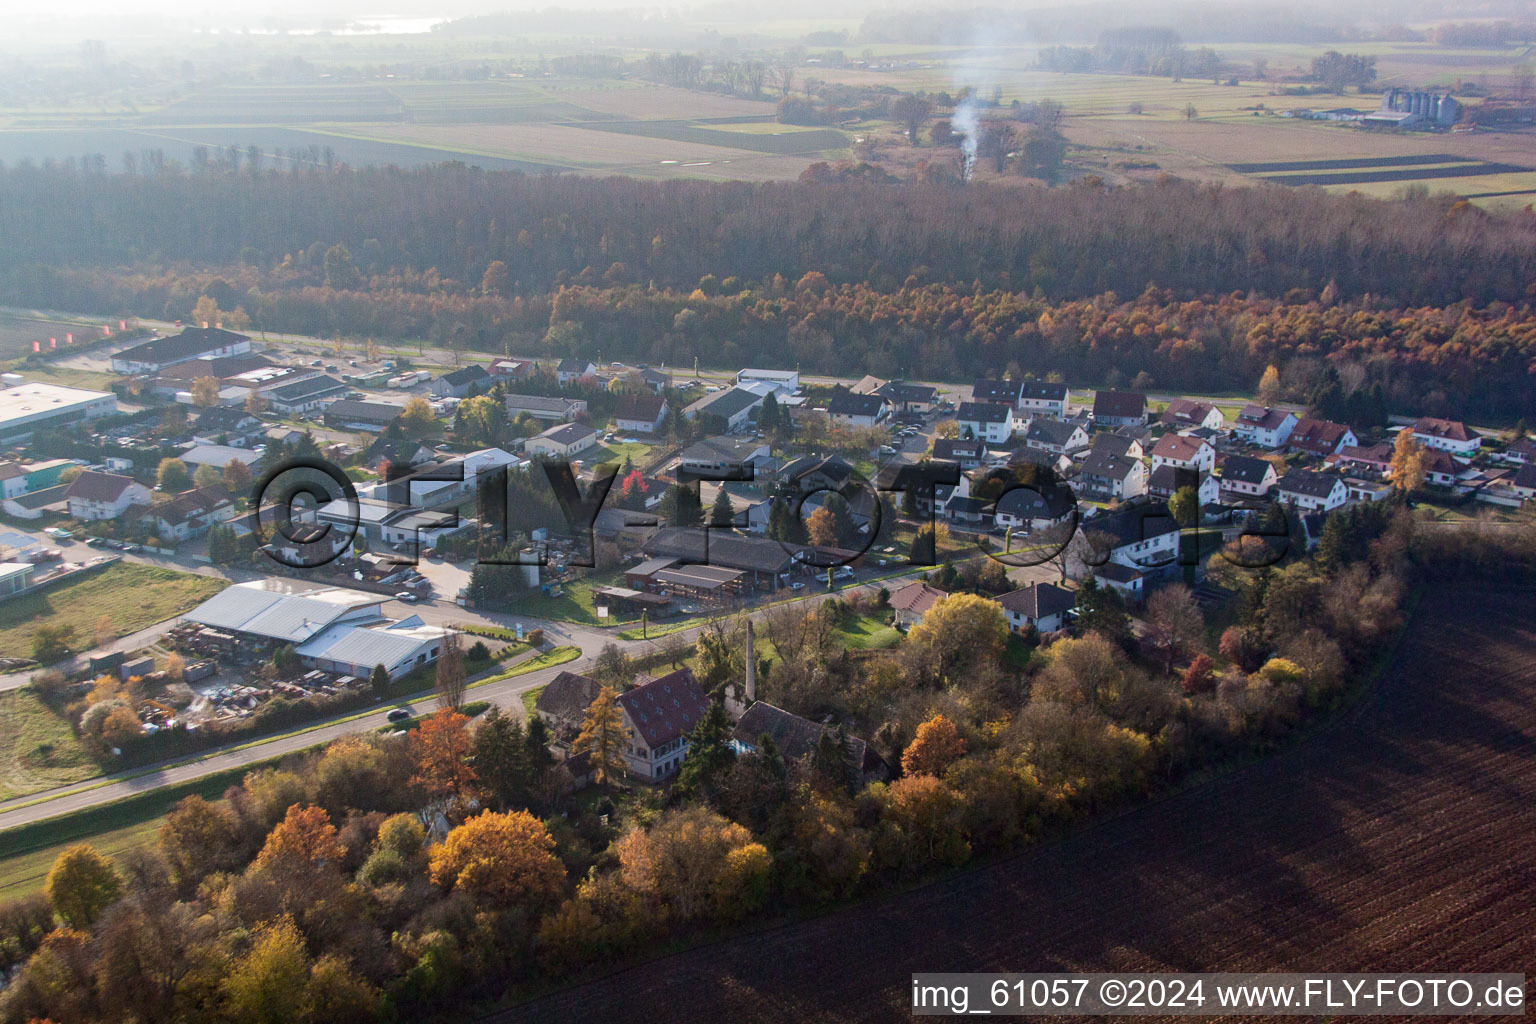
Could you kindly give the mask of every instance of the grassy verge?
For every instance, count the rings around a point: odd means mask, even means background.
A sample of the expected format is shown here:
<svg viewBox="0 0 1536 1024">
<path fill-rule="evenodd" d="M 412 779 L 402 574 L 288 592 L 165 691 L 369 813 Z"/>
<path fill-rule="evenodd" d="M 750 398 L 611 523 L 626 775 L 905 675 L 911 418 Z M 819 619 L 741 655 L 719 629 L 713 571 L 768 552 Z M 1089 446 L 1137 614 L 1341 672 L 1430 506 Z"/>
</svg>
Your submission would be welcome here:
<svg viewBox="0 0 1536 1024">
<path fill-rule="evenodd" d="M 840 624 L 834 632 L 836 637 L 848 648 L 873 650 L 892 647 L 899 643 L 902 637 L 901 633 L 894 628 L 885 624 L 878 616 L 862 615 Z"/>
<path fill-rule="evenodd" d="M 134 563 L 119 563 L 41 591 L 0 603 L 0 656 L 31 657 L 33 638 L 38 627 L 44 624 L 74 628 L 76 648 L 88 647 L 100 621 L 116 639 L 182 614 L 226 587 L 225 580 Z"/>
<path fill-rule="evenodd" d="M 5 726 L 0 732 L 0 799 L 8 799 L 51 788 L 83 781 L 99 774 L 101 770 L 81 745 L 67 721 L 45 705 L 31 687 L 0 693 L 0 722 Z"/>
<path fill-rule="evenodd" d="M 545 688 L 544 685 L 527 691 L 522 694 L 522 699 L 525 715 L 525 720 L 531 720 L 535 713 L 535 709 L 538 698 Z"/>
</svg>

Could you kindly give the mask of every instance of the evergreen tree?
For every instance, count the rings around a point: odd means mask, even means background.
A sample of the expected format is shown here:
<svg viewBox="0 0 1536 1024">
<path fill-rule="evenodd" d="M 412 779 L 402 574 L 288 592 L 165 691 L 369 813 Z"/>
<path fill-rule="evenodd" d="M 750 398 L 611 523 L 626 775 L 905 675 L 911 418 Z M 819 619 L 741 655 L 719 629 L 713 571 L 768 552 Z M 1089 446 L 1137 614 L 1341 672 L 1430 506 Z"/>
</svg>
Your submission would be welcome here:
<svg viewBox="0 0 1536 1024">
<path fill-rule="evenodd" d="M 811 769 L 828 784 L 851 794 L 857 786 L 857 768 L 853 761 L 853 746 L 845 728 L 840 723 L 836 730 L 824 729 L 811 757 Z"/>
<path fill-rule="evenodd" d="M 521 721 L 516 717 L 503 714 L 499 707 L 492 706 L 476 730 L 472 747 L 475 770 L 497 809 L 524 808 L 529 804 L 529 791 L 532 775 L 528 757 L 527 738 Z"/>
<path fill-rule="evenodd" d="M 709 521 L 711 526 L 723 528 L 729 528 L 733 525 L 734 519 L 733 507 L 728 494 L 723 486 L 718 489 L 710 511 Z"/>
<path fill-rule="evenodd" d="M 663 522 L 682 527 L 698 527 L 704 524 L 704 513 L 700 499 L 694 488 L 680 484 L 673 484 L 664 496 L 657 510 Z"/>
<path fill-rule="evenodd" d="M 688 748 L 678 775 L 677 786 L 682 796 L 689 799 L 711 799 L 734 760 L 734 752 L 729 743 L 731 724 L 720 701 L 712 700 L 705 714 L 688 735 Z"/>
<path fill-rule="evenodd" d="M 376 664 L 370 675 L 370 685 L 374 693 L 381 696 L 387 694 L 391 682 L 391 678 L 387 669 L 383 664 Z"/>
</svg>

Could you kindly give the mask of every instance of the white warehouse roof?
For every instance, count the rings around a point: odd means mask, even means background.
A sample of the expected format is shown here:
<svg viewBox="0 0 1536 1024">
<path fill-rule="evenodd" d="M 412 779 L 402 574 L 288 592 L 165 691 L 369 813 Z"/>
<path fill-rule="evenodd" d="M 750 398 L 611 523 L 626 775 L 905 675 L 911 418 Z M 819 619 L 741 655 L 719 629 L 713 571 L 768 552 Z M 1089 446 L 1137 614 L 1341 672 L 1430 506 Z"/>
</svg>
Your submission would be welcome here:
<svg viewBox="0 0 1536 1024">
<path fill-rule="evenodd" d="M 380 611 L 385 596 L 334 587 L 310 587 L 279 577 L 232 585 L 186 614 L 187 620 L 218 629 L 247 633 L 297 644 L 310 640 L 323 630 L 345 618 L 357 621 L 375 620 L 382 617 Z"/>
<path fill-rule="evenodd" d="M 373 666 L 381 664 L 392 674 L 405 663 L 412 662 L 427 644 L 438 646 L 451 631 L 441 627 L 422 625 L 420 618 L 412 617 L 390 626 L 362 626 L 340 625 L 329 627 L 296 649 L 296 653 L 302 658 L 348 666 L 357 674 L 367 673 Z M 427 660 L 435 660 L 435 654 Z"/>
</svg>

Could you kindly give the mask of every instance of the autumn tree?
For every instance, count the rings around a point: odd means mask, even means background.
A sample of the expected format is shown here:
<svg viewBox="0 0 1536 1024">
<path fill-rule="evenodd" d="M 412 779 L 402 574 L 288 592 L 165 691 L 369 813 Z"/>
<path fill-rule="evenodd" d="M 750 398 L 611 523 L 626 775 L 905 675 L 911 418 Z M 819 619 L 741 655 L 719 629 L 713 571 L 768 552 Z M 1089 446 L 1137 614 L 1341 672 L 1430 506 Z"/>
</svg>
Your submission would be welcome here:
<svg viewBox="0 0 1536 1024">
<path fill-rule="evenodd" d="M 185 886 L 194 885 L 210 872 L 235 870 L 241 864 L 244 842 L 238 823 L 223 806 L 211 803 L 197 794 L 183 799 L 168 813 L 158 832 L 158 844 L 175 880 Z"/>
<path fill-rule="evenodd" d="M 338 832 L 323 807 L 294 805 L 289 807 L 283 819 L 270 832 L 256 860 L 258 867 L 290 872 L 300 867 L 316 867 L 339 864 L 344 852 L 338 838 Z"/>
<path fill-rule="evenodd" d="M 908 643 L 911 647 L 930 650 L 937 656 L 941 672 L 972 664 L 986 664 L 1001 656 L 1007 640 L 1008 627 L 1001 605 L 995 601 L 972 594 L 956 593 L 939 600 L 909 632 Z"/>
<path fill-rule="evenodd" d="M 1197 655 L 1186 669 L 1180 681 L 1184 694 L 1194 695 L 1208 692 L 1216 686 L 1212 660 L 1203 653 Z"/>
<path fill-rule="evenodd" d="M 811 544 L 821 547 L 835 547 L 838 541 L 835 518 L 827 507 L 823 506 L 814 510 L 806 520 L 806 528 Z"/>
<path fill-rule="evenodd" d="M 540 905 L 557 897 L 565 886 L 565 871 L 555 853 L 555 842 L 542 822 L 525 811 L 499 812 L 485 811 L 450 831 L 445 841 L 432 849 L 429 862 L 432 881 L 444 888 L 464 891 L 496 907 L 511 907 L 527 904 Z"/>
<path fill-rule="evenodd" d="M 928 99 L 911 94 L 904 94 L 891 105 L 891 116 L 906 128 L 911 145 L 916 146 L 920 145 L 919 131 L 933 113 L 933 103 Z"/>
<path fill-rule="evenodd" d="M 1185 485 L 1178 488 L 1170 498 L 1168 504 L 1169 514 L 1181 527 L 1188 528 L 1194 527 L 1198 521 L 1199 505 L 1198 489 L 1193 485 Z"/>
<path fill-rule="evenodd" d="M 267 398 L 258 391 L 253 389 L 246 396 L 243 403 L 243 410 L 252 415 L 259 416 L 266 412 L 269 403 Z"/>
<path fill-rule="evenodd" d="M 441 425 L 427 400 L 419 395 L 409 399 L 397 420 L 402 431 L 410 438 L 422 438 L 435 433 Z"/>
<path fill-rule="evenodd" d="M 584 754 L 588 757 L 593 779 L 598 785 L 605 785 L 624 774 L 628 767 L 624 754 L 629 743 L 622 710 L 617 703 L 618 691 L 612 687 L 604 687 L 586 710 L 581 730 L 573 745 L 573 754 Z"/>
<path fill-rule="evenodd" d="M 493 297 L 501 297 L 506 295 L 511 285 L 511 277 L 507 264 L 500 260 L 493 260 L 487 266 L 481 281 L 481 290 L 482 294 Z"/>
<path fill-rule="evenodd" d="M 55 860 L 45 880 L 44 893 L 61 920 L 70 927 L 88 930 L 105 909 L 123 896 L 123 880 L 114 863 L 96 851 L 91 845 L 82 843 L 68 847 Z"/>
<path fill-rule="evenodd" d="M 189 390 L 194 404 L 202 408 L 210 408 L 219 405 L 221 384 L 219 378 L 212 376 L 204 376 L 194 379 L 190 385 Z"/>
<path fill-rule="evenodd" d="M 945 769 L 965 753 L 966 744 L 953 723 L 944 715 L 938 714 L 919 724 L 912 743 L 906 748 L 902 758 L 902 770 L 908 775 L 942 775 Z"/>
<path fill-rule="evenodd" d="M 207 488 L 222 485 L 224 478 L 223 472 L 213 465 L 201 464 L 193 471 L 192 480 L 194 485 L 198 488 Z"/>
<path fill-rule="evenodd" d="M 410 752 L 415 766 L 411 782 L 421 787 L 429 799 L 436 801 L 458 800 L 466 796 L 477 781 L 477 774 L 467 759 L 474 743 L 467 729 L 469 718 L 445 707 L 424 720 L 409 735 Z"/>
<path fill-rule="evenodd" d="M 1272 406 L 1279 402 L 1283 396 L 1282 385 L 1279 370 L 1275 365 L 1271 364 L 1264 370 L 1256 390 L 1256 398 L 1261 405 Z"/>
<path fill-rule="evenodd" d="M 310 961 L 304 938 L 287 914 L 258 926 L 250 949 L 232 963 L 219 985 L 225 1000 L 224 1009 L 226 1019 L 243 1024 L 287 1024 L 308 1019 L 312 1008 L 309 989 Z"/>
<path fill-rule="evenodd" d="M 1405 493 L 1415 491 L 1423 485 L 1427 471 L 1427 455 L 1417 440 L 1412 429 L 1406 427 L 1398 432 L 1394 443 L 1390 466 L 1390 474 L 1394 488 Z"/>
<path fill-rule="evenodd" d="M 720 916 L 737 916 L 760 905 L 766 893 L 766 883 L 771 861 L 764 846 L 754 841 L 750 831 L 698 804 L 664 813 L 648 829 L 632 828 L 615 845 L 624 883 L 658 904 L 663 911 L 686 921 L 714 913 Z"/>
</svg>

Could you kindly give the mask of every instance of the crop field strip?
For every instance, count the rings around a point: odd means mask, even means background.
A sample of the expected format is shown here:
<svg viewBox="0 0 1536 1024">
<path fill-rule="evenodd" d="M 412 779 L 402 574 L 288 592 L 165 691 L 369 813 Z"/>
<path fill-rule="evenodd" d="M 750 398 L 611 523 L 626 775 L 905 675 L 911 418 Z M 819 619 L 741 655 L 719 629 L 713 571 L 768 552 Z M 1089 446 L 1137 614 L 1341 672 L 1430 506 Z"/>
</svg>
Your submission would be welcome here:
<svg viewBox="0 0 1536 1024">
<path fill-rule="evenodd" d="M 1274 174 L 1259 176 L 1262 181 L 1294 186 L 1311 185 L 1333 185 L 1433 180 L 1492 175 L 1531 173 L 1535 168 L 1509 164 L 1474 161 L 1452 165 L 1437 164 L 1425 166 L 1410 166 L 1393 169 L 1309 173 L 1305 172 Z"/>
<path fill-rule="evenodd" d="M 586 129 L 730 148 L 749 150 L 777 155 L 797 155 L 844 148 L 849 144 L 844 133 L 830 129 L 767 135 L 702 128 L 684 121 L 626 121 L 588 123 L 581 126 Z"/>
<path fill-rule="evenodd" d="M 1305 971 L 1522 970 L 1536 958 L 1536 935 L 1528 911 L 1536 864 L 1536 693 L 1536 596 L 1529 591 L 1440 586 L 1426 596 L 1398 651 L 1354 709 L 1282 753 L 1013 859 L 917 889 L 646 963 L 503 1012 L 495 1021 L 595 1020 L 621 1012 L 657 1021 L 698 1020 L 852 1022 L 903 1019 L 910 1015 L 910 974 L 919 971 Z"/>
</svg>

